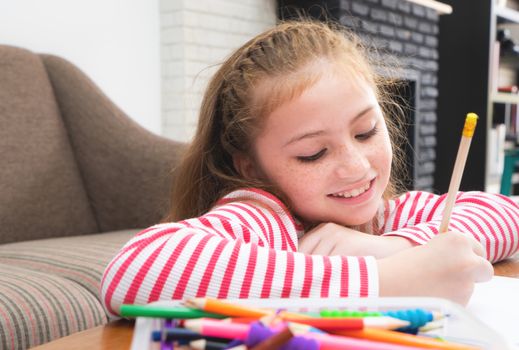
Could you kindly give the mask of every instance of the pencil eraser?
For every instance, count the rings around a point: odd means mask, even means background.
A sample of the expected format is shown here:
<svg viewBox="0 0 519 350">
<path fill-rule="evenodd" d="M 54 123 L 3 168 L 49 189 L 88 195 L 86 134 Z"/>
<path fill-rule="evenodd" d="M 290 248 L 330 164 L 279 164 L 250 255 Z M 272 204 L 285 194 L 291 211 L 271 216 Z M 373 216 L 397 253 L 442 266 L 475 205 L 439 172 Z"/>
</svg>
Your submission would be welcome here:
<svg viewBox="0 0 519 350">
<path fill-rule="evenodd" d="M 466 116 L 465 122 L 463 130 L 462 135 L 469 138 L 473 136 L 477 122 L 478 118 L 477 114 L 473 113 L 468 113 Z"/>
</svg>

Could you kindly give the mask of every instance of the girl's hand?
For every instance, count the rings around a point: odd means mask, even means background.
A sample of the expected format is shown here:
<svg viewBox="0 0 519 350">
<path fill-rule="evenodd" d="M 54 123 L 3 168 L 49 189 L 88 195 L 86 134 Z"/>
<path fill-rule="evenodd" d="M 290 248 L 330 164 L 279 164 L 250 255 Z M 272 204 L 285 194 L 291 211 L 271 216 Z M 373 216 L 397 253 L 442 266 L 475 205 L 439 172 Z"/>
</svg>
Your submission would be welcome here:
<svg viewBox="0 0 519 350">
<path fill-rule="evenodd" d="M 406 250 L 378 261 L 380 289 L 380 296 L 426 296 L 443 297 L 465 305 L 468 301 L 474 289 L 474 283 L 488 281 L 493 275 L 493 267 L 484 257 L 484 249 L 476 240 L 457 232 L 449 232 L 435 237 L 425 245 Z"/>
<path fill-rule="evenodd" d="M 361 232 L 333 223 L 323 223 L 306 233 L 299 241 L 299 246 L 298 251 L 306 254 L 323 255 L 330 256 L 334 255 L 355 256 L 374 256 L 377 258 L 383 258 L 413 246 L 412 242 L 406 238 L 395 236 L 380 236 L 372 235 Z"/>
</svg>

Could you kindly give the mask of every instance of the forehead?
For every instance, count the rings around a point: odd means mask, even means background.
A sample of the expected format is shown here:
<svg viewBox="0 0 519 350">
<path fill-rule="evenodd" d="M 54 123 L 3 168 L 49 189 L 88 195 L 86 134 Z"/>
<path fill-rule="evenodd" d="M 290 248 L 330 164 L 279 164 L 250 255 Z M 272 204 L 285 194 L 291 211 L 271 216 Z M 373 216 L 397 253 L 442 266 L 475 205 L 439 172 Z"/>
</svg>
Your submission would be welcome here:
<svg viewBox="0 0 519 350">
<path fill-rule="evenodd" d="M 296 71 L 269 77 L 265 77 L 256 83 L 252 92 L 252 98 L 253 114 L 259 118 L 259 123 L 264 122 L 265 117 L 269 115 L 276 109 L 283 104 L 301 96 L 306 91 L 312 87 L 324 77 L 329 76 L 344 79 L 350 81 L 354 84 L 359 82 L 368 83 L 371 87 L 375 88 L 366 72 L 358 71 L 355 66 L 346 62 L 332 62 L 326 59 L 322 59 L 311 63 Z"/>
<path fill-rule="evenodd" d="M 283 143 L 288 144 L 287 140 L 298 139 L 302 135 L 336 135 L 343 134 L 352 128 L 365 127 L 366 123 L 371 123 L 374 118 L 378 119 L 380 113 L 364 113 L 371 110 L 379 111 L 376 95 L 371 87 L 365 80 L 358 78 L 354 80 L 341 76 L 325 74 L 317 82 L 303 91 L 301 95 L 280 105 L 263 118 L 261 126 L 257 131 L 257 138 L 273 144 Z M 370 118 L 357 118 L 368 114 Z"/>
</svg>

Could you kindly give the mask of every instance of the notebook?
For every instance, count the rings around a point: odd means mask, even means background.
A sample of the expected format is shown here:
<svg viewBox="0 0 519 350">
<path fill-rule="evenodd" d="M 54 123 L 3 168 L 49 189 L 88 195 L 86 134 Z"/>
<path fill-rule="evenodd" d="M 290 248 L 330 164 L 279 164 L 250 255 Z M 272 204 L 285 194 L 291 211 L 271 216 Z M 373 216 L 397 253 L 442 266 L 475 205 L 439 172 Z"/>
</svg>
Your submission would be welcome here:
<svg viewBox="0 0 519 350">
<path fill-rule="evenodd" d="M 477 283 L 474 292 L 466 308 L 469 313 L 494 330 L 509 343 L 509 348 L 519 350 L 519 279 L 507 277 L 494 276 L 491 281 L 483 283 Z"/>
</svg>

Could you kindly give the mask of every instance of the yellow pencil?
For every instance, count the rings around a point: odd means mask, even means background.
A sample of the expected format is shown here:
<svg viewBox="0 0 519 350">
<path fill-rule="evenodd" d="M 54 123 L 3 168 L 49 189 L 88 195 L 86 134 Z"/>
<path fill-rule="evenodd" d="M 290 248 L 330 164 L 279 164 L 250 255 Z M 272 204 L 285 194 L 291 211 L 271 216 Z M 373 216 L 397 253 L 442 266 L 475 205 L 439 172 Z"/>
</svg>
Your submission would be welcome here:
<svg viewBox="0 0 519 350">
<path fill-rule="evenodd" d="M 461 139 L 452 175 L 447 196 L 444 210 L 439 232 L 447 232 L 451 214 L 460 184 L 466 161 L 471 142 L 477 122 L 478 116 L 474 113 L 468 113 L 466 117 Z"/>
</svg>

